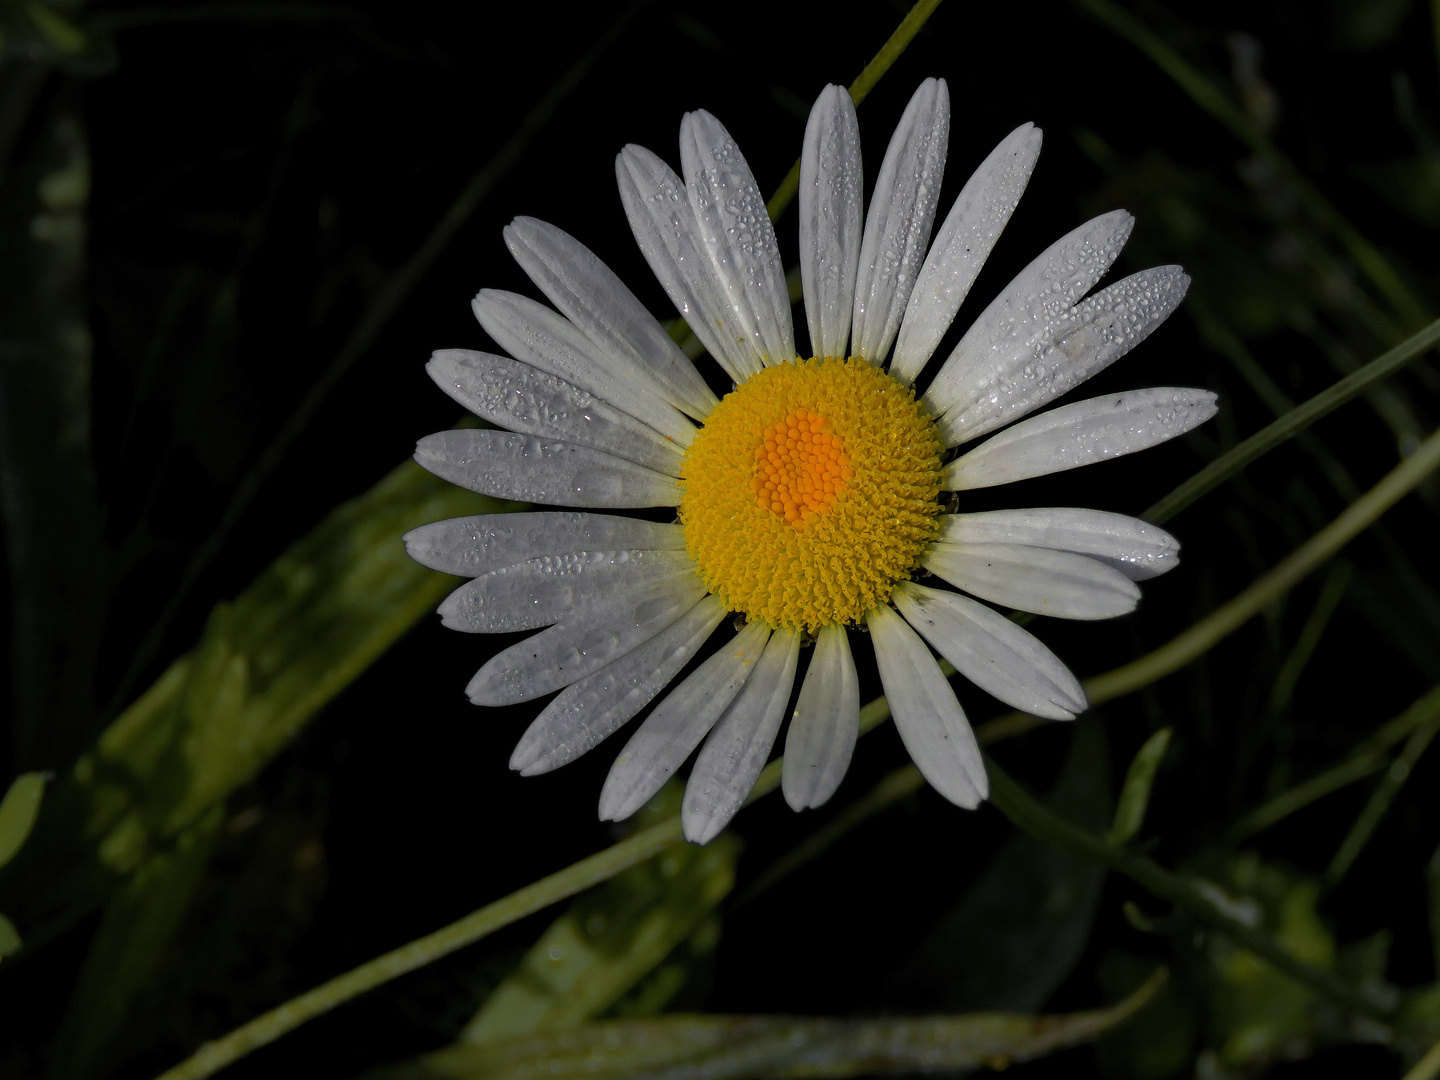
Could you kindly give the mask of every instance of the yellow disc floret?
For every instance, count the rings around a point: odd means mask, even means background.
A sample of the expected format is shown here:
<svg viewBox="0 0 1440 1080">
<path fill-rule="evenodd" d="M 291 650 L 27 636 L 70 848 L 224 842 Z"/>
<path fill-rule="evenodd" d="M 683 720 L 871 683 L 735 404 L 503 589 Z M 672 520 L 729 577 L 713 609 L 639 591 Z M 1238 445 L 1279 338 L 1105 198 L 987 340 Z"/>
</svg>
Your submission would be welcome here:
<svg viewBox="0 0 1440 1080">
<path fill-rule="evenodd" d="M 824 358 L 777 365 L 755 375 L 719 402 L 688 449 L 682 470 L 683 498 L 679 509 L 688 548 L 707 587 L 732 609 L 769 626 L 814 632 L 825 626 L 859 622 L 870 609 L 887 601 L 895 584 L 910 575 L 924 546 L 936 535 L 942 445 L 936 427 L 910 389 L 864 360 Z"/>
</svg>

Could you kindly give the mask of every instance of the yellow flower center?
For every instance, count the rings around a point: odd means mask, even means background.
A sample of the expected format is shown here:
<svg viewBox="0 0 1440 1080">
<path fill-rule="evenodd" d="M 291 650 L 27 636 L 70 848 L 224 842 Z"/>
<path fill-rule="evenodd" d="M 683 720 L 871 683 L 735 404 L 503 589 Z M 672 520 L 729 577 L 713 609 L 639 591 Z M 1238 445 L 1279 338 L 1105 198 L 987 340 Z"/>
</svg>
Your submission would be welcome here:
<svg viewBox="0 0 1440 1080">
<path fill-rule="evenodd" d="M 860 622 L 869 610 L 887 601 L 895 584 L 909 575 L 925 545 L 936 535 L 943 445 L 932 420 L 907 387 L 862 359 L 822 358 L 767 367 L 722 399 L 688 448 L 682 469 L 683 497 L 679 508 L 688 549 L 705 584 L 732 609 L 769 626 L 814 632 L 825 626 Z"/>
</svg>

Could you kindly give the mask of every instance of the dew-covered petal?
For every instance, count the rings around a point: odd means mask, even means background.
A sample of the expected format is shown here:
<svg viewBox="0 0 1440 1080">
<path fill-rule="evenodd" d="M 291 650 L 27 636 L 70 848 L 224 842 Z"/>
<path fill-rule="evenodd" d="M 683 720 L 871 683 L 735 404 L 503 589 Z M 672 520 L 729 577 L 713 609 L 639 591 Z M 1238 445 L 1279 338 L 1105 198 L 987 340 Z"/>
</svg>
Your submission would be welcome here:
<svg viewBox="0 0 1440 1080">
<path fill-rule="evenodd" d="M 569 320 L 534 300 L 510 292 L 483 289 L 472 302 L 472 309 L 484 329 L 504 350 L 523 362 L 562 379 L 617 407 L 681 446 L 689 446 L 697 429 L 680 411 L 650 390 L 647 384 L 619 366 L 602 362 L 593 343 Z"/>
<path fill-rule="evenodd" d="M 800 265 L 805 305 L 813 356 L 846 357 L 862 232 L 863 173 L 858 122 L 851 96 L 842 86 L 828 85 L 821 93 L 810 113 L 803 142 L 798 203 L 799 211 Z"/>
<path fill-rule="evenodd" d="M 684 116 L 680 134 L 682 169 L 699 233 L 698 239 L 726 293 L 731 315 L 748 340 L 752 351 L 764 364 L 788 363 L 796 359 L 789 295 L 775 233 L 762 195 L 747 163 L 721 122 L 703 109 Z"/>
<path fill-rule="evenodd" d="M 1188 431 L 1216 415 L 1216 394 L 1207 390 L 1161 387 L 1104 396 L 1077 402 L 1029 418 L 996 435 L 949 464 L 945 471 L 945 486 L 952 491 L 988 487 L 1071 469 L 1146 449 Z"/>
<path fill-rule="evenodd" d="M 494 633 L 533 629 L 555 623 L 574 611 L 616 595 L 696 572 L 694 563 L 685 551 L 627 550 L 593 550 L 538 557 L 496 569 L 454 590 L 438 609 L 445 627 L 463 632 Z"/>
<path fill-rule="evenodd" d="M 902 618 L 883 605 L 867 615 L 881 679 L 896 727 L 914 763 L 928 782 L 945 798 L 967 809 L 975 809 L 988 794 L 988 781 L 977 741 L 953 691 L 927 647 Z"/>
<path fill-rule="evenodd" d="M 934 543 L 922 558 L 923 567 L 966 592 L 1000 605 L 1043 615 L 1082 620 L 1104 619 L 1126 614 L 1135 608 L 1141 595 L 1138 587 L 1119 571 L 1099 561 L 1068 552 L 1004 544 L 964 544 Z"/>
<path fill-rule="evenodd" d="M 404 535 L 408 554 L 419 563 L 437 571 L 474 578 L 506 566 L 542 556 L 561 555 L 598 549 L 608 551 L 623 549 L 684 550 L 685 538 L 682 526 L 601 514 L 549 511 L 467 516 L 422 525 Z"/>
<path fill-rule="evenodd" d="M 951 324 L 979 272 L 994 247 L 1023 194 L 1040 152 L 1042 137 L 1040 129 L 1028 123 L 1015 130 L 995 148 L 966 183 L 936 237 L 911 294 L 897 339 L 890 373 L 903 382 L 912 382 L 922 371 Z"/>
<path fill-rule="evenodd" d="M 723 714 L 757 666 L 771 633 L 763 624 L 751 622 L 692 673 L 655 708 L 620 753 L 608 775 L 601 794 L 599 812 L 602 820 L 625 820 L 648 802 L 677 770 Z"/>
<path fill-rule="evenodd" d="M 1143 580 L 1165 573 L 1178 565 L 1179 542 L 1167 532 L 1150 523 L 1125 515 L 1080 508 L 1037 508 L 948 515 L 941 518 L 940 540 L 955 543 L 1005 543 L 1067 551 L 1103 561 L 1134 581 Z"/>
<path fill-rule="evenodd" d="M 993 609 L 958 594 L 901 581 L 892 598 L 902 617 L 965 677 L 1004 703 L 1035 716 L 1057 720 L 1069 720 L 1088 706 L 1081 683 L 1055 655 L 1033 635 Z"/>
<path fill-rule="evenodd" d="M 848 767 L 858 734 L 859 708 L 858 677 L 844 628 L 830 625 L 820 630 L 787 735 L 781 785 L 787 802 L 796 811 L 821 805 L 833 795 Z"/>
<path fill-rule="evenodd" d="M 679 505 L 680 489 L 676 479 L 605 452 L 568 443 L 508 432 L 459 429 L 434 434 L 419 440 L 414 458 L 423 468 L 459 486 L 491 496 L 525 502 L 603 508 L 630 508 Z"/>
<path fill-rule="evenodd" d="M 681 812 L 683 831 L 689 842 L 705 845 L 725 827 L 747 798 L 769 756 L 789 702 L 798 663 L 800 635 L 793 631 L 775 631 L 754 671 L 707 738 L 686 785 Z"/>
<path fill-rule="evenodd" d="M 653 151 L 631 144 L 617 156 L 616 169 L 620 194 L 633 234 L 653 273 L 699 340 L 735 383 L 741 383 L 764 367 L 747 333 L 736 321 L 722 283 L 716 277 L 699 239 L 700 233 L 684 182 Z"/>
<path fill-rule="evenodd" d="M 675 622 L 698 603 L 707 590 L 697 576 L 664 581 L 587 607 L 552 627 L 534 635 L 492 657 L 471 680 L 466 693 L 475 705 L 499 706 L 531 700 L 574 683 L 636 649 Z"/>
<path fill-rule="evenodd" d="M 883 362 L 897 333 L 926 252 L 935 219 L 948 144 L 950 101 L 945 80 L 926 79 L 914 93 L 893 135 L 878 174 L 863 235 L 855 293 L 851 353 L 878 365 Z"/>
<path fill-rule="evenodd" d="M 526 776 L 548 772 L 581 756 L 615 731 L 648 704 L 692 658 L 727 614 L 725 604 L 713 595 L 705 597 L 675 623 L 632 652 L 563 690 L 539 715 L 521 739 L 510 760 L 510 767 Z"/>
<path fill-rule="evenodd" d="M 597 355 L 648 383 L 653 391 L 673 406 L 702 420 L 718 402 L 691 361 L 615 273 L 584 245 L 559 228 L 534 218 L 518 217 L 504 231 L 506 243 L 519 264 L 559 310 L 587 335 L 599 351 Z"/>
<path fill-rule="evenodd" d="M 939 423 L 945 445 L 956 445 L 992 431 L 1027 414 L 1076 387 L 1142 342 L 1175 310 L 1188 290 L 1190 279 L 1178 266 L 1161 266 L 1133 275 L 1099 292 L 1040 329 L 1025 345 L 1013 351 L 989 355 L 990 369 L 976 369 L 969 386 Z"/>
<path fill-rule="evenodd" d="M 1008 371 L 1014 360 L 1045 327 L 1067 316 L 1073 306 L 1107 272 L 1128 239 L 1134 224 L 1133 215 L 1119 209 L 1089 221 L 1060 239 L 1023 270 L 976 319 L 938 372 L 923 399 L 934 416 L 977 401 L 996 372 Z"/>
<path fill-rule="evenodd" d="M 465 408 L 503 428 L 537 436 L 560 439 L 610 453 L 678 478 L 684 450 L 631 416 L 558 377 L 504 356 L 466 350 L 440 350 L 434 353 L 426 369 L 436 383 Z"/>
</svg>

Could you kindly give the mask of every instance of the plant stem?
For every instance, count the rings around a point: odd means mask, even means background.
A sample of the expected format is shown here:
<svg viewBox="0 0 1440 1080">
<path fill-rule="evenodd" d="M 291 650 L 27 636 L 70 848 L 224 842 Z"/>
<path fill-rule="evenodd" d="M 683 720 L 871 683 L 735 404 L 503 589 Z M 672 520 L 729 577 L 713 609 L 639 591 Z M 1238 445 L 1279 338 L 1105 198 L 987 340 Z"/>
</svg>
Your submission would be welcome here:
<svg viewBox="0 0 1440 1080">
<path fill-rule="evenodd" d="M 1202 469 L 1140 515 L 1145 520 L 1162 524 L 1243 469 L 1251 462 L 1295 436 L 1372 385 L 1396 372 L 1440 341 L 1440 320 L 1436 320 L 1406 340 L 1308 400 L 1237 445 Z"/>
<path fill-rule="evenodd" d="M 1240 594 L 1160 648 L 1146 656 L 1084 683 L 1092 705 L 1132 692 L 1188 664 L 1277 599 L 1333 555 L 1430 474 L 1440 463 L 1440 430 L 1436 431 L 1367 493 L 1352 503 L 1336 518 Z"/>
<path fill-rule="evenodd" d="M 424 966 L 503 927 L 602 882 L 661 851 L 682 837 L 679 817 L 662 822 L 486 906 L 445 927 L 384 954 L 285 1003 L 212 1042 L 205 1043 L 190 1057 L 165 1073 L 157 1080 L 200 1080 L 305 1023 L 375 987 Z"/>
<path fill-rule="evenodd" d="M 1188 881 L 1128 848 L 1114 846 L 1062 820 L 1041 805 L 990 758 L 986 759 L 991 783 L 990 801 L 1022 831 L 1060 848 L 1092 860 L 1130 878 L 1155 895 L 1168 900 L 1192 918 L 1218 930 L 1292 978 L 1351 1011 L 1384 1020 L 1392 1011 L 1369 999 L 1332 972 L 1317 968 L 1294 957 L 1269 935 L 1221 911 Z"/>
</svg>

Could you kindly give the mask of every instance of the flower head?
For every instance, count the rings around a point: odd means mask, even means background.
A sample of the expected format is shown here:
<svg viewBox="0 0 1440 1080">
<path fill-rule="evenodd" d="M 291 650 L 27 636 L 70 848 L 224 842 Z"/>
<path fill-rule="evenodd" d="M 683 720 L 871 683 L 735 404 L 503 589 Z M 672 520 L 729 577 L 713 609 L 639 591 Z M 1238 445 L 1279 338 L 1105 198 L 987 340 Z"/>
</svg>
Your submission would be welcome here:
<svg viewBox="0 0 1440 1080">
<path fill-rule="evenodd" d="M 949 103 L 945 81 L 927 79 L 912 98 L 881 165 L 866 216 L 858 124 L 848 93 L 830 85 L 815 104 L 804 137 L 799 198 L 801 275 L 812 356 L 800 358 L 775 234 L 750 168 L 721 123 L 703 110 L 683 118 L 680 177 L 654 153 L 628 145 L 616 160 L 621 199 L 643 254 L 691 330 L 735 385 L 722 399 L 624 284 L 582 243 L 547 223 L 521 217 L 504 230 L 509 249 L 555 309 L 514 294 L 482 290 L 474 312 L 509 357 L 454 349 L 435 353 L 428 370 L 452 397 L 504 430 L 448 430 L 420 441 L 416 460 L 450 481 L 494 496 L 605 512 L 526 512 L 440 521 L 407 534 L 410 553 L 427 566 L 473 578 L 439 608 L 447 626 L 475 633 L 547 628 L 487 661 L 467 687 L 475 704 L 508 705 L 558 692 L 522 737 L 510 764 L 526 775 L 552 770 L 594 747 L 662 694 L 733 611 L 744 626 L 662 698 L 619 754 L 601 793 L 600 816 L 620 820 L 637 811 L 702 743 L 682 804 L 686 837 L 708 842 L 745 801 L 789 712 L 782 789 L 795 809 L 823 804 L 843 778 L 856 740 L 860 694 L 847 628 L 867 627 L 898 731 L 923 776 L 950 801 L 973 809 L 989 791 L 976 739 L 930 648 L 995 697 L 1036 716 L 1069 720 L 1087 706 L 1079 681 L 1035 637 L 983 602 L 1071 619 L 1105 619 L 1134 609 L 1140 580 L 1176 566 L 1178 543 L 1158 528 L 1114 513 L 1066 508 L 944 514 L 939 494 L 1010 483 L 1142 449 L 1189 430 L 1215 413 L 1213 393 L 1162 387 L 1079 401 L 1025 419 L 1137 345 L 1177 307 L 1190 281 L 1177 266 L 1148 269 L 1086 297 L 1118 256 L 1134 221 L 1121 210 L 1091 220 L 1041 253 L 981 314 L 917 398 L 914 388 L 1016 206 L 1038 157 L 1042 133 L 1027 123 L 1002 141 L 967 182 L 930 244 L 948 143 Z M 608 511 L 677 506 L 679 522 L 666 525 Z M 802 646 L 814 644 L 792 711 Z M 952 584 L 960 593 L 917 583 L 923 571 Z M 986 434 L 990 438 L 955 457 L 950 451 Z"/>
</svg>

